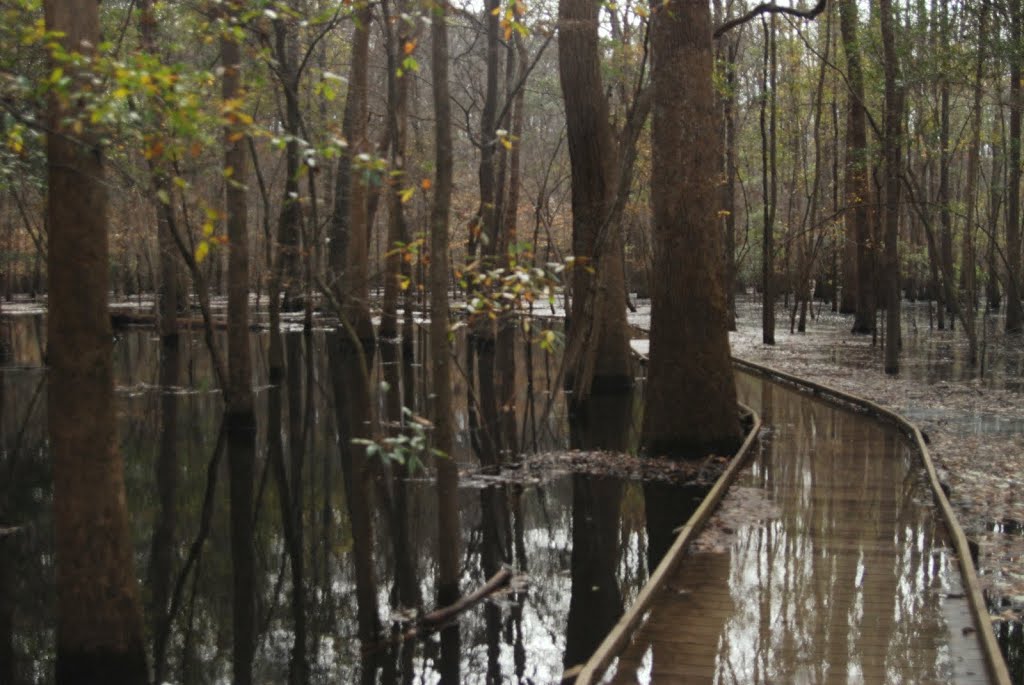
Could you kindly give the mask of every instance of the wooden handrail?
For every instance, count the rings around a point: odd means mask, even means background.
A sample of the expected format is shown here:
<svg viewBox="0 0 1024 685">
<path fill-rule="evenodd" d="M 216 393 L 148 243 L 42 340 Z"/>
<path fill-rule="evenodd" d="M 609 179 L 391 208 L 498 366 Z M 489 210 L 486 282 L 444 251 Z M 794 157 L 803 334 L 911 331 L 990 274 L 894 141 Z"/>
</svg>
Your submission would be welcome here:
<svg viewBox="0 0 1024 685">
<path fill-rule="evenodd" d="M 796 387 L 810 391 L 816 396 L 852 406 L 891 423 L 901 430 L 914 444 L 920 455 L 931 485 L 933 497 L 941 512 L 959 561 L 959 565 L 972 615 L 976 622 L 989 676 L 997 685 L 1010 685 L 1011 681 L 1007 667 L 995 637 L 967 540 L 939 480 L 931 455 L 919 428 L 903 416 L 874 402 L 861 397 L 753 362 L 734 357 L 734 365 L 760 375 L 778 379 Z"/>
<path fill-rule="evenodd" d="M 941 486 L 932 458 L 919 428 L 903 416 L 867 399 L 750 361 L 733 357 L 733 365 L 756 374 L 779 380 L 832 402 L 849 406 L 891 423 L 907 436 L 917 449 L 929 478 L 933 496 L 949 532 L 958 561 L 972 615 L 977 625 L 989 677 L 999 685 L 1011 685 L 1011 679 L 991 625 L 966 537 Z M 760 416 L 754 413 L 754 426 L 740 450 L 695 513 L 680 531 L 673 545 L 639 593 L 635 601 L 580 670 L 575 682 L 580 685 L 588 685 L 599 681 L 612 661 L 629 641 L 638 625 L 642 622 L 654 598 L 681 559 L 686 548 L 701 530 L 744 464 L 761 425 Z M 636 354 L 643 362 L 647 361 L 645 356 Z"/>
<path fill-rule="evenodd" d="M 598 681 L 611 662 L 628 642 L 658 593 L 679 564 L 687 547 L 703 529 L 708 520 L 745 464 L 759 433 L 762 424 L 760 416 L 750 408 L 741 404 L 740 408 L 752 415 L 752 425 L 743 443 L 726 469 L 718 479 L 698 508 L 679 531 L 674 542 L 638 594 L 636 600 L 620 619 L 581 669 L 575 681 L 579 685 L 587 685 Z"/>
</svg>

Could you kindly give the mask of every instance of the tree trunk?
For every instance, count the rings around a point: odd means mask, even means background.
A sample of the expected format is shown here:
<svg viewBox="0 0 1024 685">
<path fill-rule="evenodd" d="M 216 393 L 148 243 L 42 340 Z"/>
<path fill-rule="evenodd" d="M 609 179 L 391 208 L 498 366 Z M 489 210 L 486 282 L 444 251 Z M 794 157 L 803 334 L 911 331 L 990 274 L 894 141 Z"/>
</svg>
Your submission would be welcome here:
<svg viewBox="0 0 1024 685">
<path fill-rule="evenodd" d="M 647 453 L 697 458 L 709 453 L 730 454 L 741 444 L 735 390 L 729 350 L 726 301 L 724 291 L 724 252 L 718 221 L 720 179 L 706 170 L 720 168 L 721 140 L 712 76 L 713 62 L 710 13 L 707 3 L 674 0 L 654 10 L 651 29 L 653 102 L 652 135 L 652 196 L 655 251 L 655 275 L 652 291 L 651 349 L 642 438 Z"/>
<path fill-rule="evenodd" d="M 407 3 L 396 0 L 397 5 L 393 13 L 389 2 L 385 0 L 383 8 L 387 18 L 384 25 L 388 65 L 387 81 L 388 93 L 388 110 L 387 124 L 390 129 L 390 161 L 392 177 L 387 189 L 388 222 L 381 324 L 379 333 L 382 338 L 395 338 L 398 334 L 397 306 L 404 279 L 408 279 L 406 263 L 396 245 L 408 242 L 402 195 L 403 186 L 407 186 L 414 181 L 405 173 L 405 158 L 409 77 L 398 73 L 401 50 L 410 37 L 408 24 L 403 17 Z M 412 285 L 406 280 L 403 287 L 408 288 Z"/>
<path fill-rule="evenodd" d="M 285 103 L 284 131 L 288 137 L 285 147 L 285 171 L 284 186 L 278 225 L 275 279 L 280 293 L 284 295 L 283 307 L 285 311 L 299 311 L 302 307 L 301 287 L 299 263 L 302 216 L 299 179 L 300 167 L 298 138 L 301 132 L 301 123 L 299 99 L 299 62 L 298 45 L 299 33 L 296 26 L 289 26 L 284 19 L 274 20 L 275 41 L 275 51 L 279 66 L 281 86 Z"/>
<path fill-rule="evenodd" d="M 448 253 L 448 230 L 453 178 L 453 155 L 448 77 L 448 43 L 445 10 L 439 9 L 432 14 L 432 59 L 435 126 L 435 169 L 434 198 L 431 214 L 430 304 L 431 308 L 430 338 L 433 393 L 434 448 L 447 455 L 437 460 L 438 523 L 440 532 L 438 566 L 438 600 L 440 605 L 449 605 L 459 596 L 460 552 L 460 517 L 457 498 L 458 468 L 451 455 L 453 444 L 453 426 L 451 380 L 451 351 L 448 339 L 449 315 L 447 285 L 449 276 Z M 442 633 L 442 653 L 458 652 L 458 626 L 453 632 Z M 457 655 L 454 668 L 457 672 Z"/>
<path fill-rule="evenodd" d="M 514 144 L 508 155 L 508 173 L 507 192 L 502 215 L 499 248 L 507 267 L 511 268 L 518 257 L 508 253 L 517 244 L 518 212 L 521 182 L 521 160 L 525 94 L 525 84 L 528 54 L 522 39 L 518 34 L 513 34 L 513 44 L 508 47 L 507 65 L 506 96 L 513 99 L 509 114 L 509 130 Z M 516 366 L 515 346 L 518 324 L 514 315 L 508 315 L 499 320 L 495 359 L 499 396 L 501 442 L 506 452 L 514 456 L 518 453 Z M 517 92 L 512 90 L 516 84 L 520 84 Z"/>
<path fill-rule="evenodd" d="M 970 144 L 968 151 L 966 189 L 966 220 L 964 229 L 962 270 L 965 274 L 964 328 L 969 344 L 969 356 L 971 364 L 976 364 L 978 357 L 978 343 L 976 330 L 975 313 L 977 305 L 977 265 L 975 243 L 977 204 L 977 180 L 979 172 L 980 161 L 985 45 L 987 38 L 987 24 L 988 20 L 987 3 L 981 3 L 979 16 L 978 52 L 976 62 L 970 119 L 971 131 Z"/>
<path fill-rule="evenodd" d="M 598 13 L 601 5 L 590 0 L 560 0 L 559 71 L 566 113 L 568 147 L 572 171 L 573 251 L 577 261 L 572 271 L 572 305 L 568 323 L 566 350 L 567 364 L 566 385 L 577 390 L 576 399 L 582 399 L 590 390 L 616 390 L 631 387 L 633 380 L 628 341 L 625 304 L 621 295 L 625 291 L 620 227 L 612 216 L 618 183 L 615 148 L 601 75 L 598 45 Z M 592 364 L 575 364 L 591 354 Z"/>
<path fill-rule="evenodd" d="M 1002 295 L 999 284 L 1000 264 L 998 257 L 998 229 L 1002 208 L 1004 184 L 1004 172 L 1003 161 L 1005 153 L 1005 145 L 995 145 L 993 151 L 990 177 L 989 196 L 986 260 L 987 267 L 986 298 L 988 310 L 994 312 L 1000 310 Z M 992 120 L 991 141 L 1005 141 L 1005 123 L 1002 106 L 996 110 Z M 1002 82 L 996 81 L 995 96 L 996 102 L 1002 102 Z M 997 59 L 996 74 L 1002 66 Z"/>
<path fill-rule="evenodd" d="M 1006 287 L 1006 333 L 1019 333 L 1024 331 L 1024 312 L 1021 301 L 1021 229 L 1019 216 L 1021 172 L 1021 136 L 1022 96 L 1022 61 L 1021 42 L 1024 38 L 1024 8 L 1019 0 L 1011 0 L 1011 14 L 1010 98 L 1009 149 L 1009 180 L 1007 192 L 1008 207 L 1006 233 L 1007 268 Z"/>
<path fill-rule="evenodd" d="M 954 273 L 950 177 L 951 152 L 950 147 L 950 83 L 948 78 L 944 76 L 940 80 L 940 126 L 939 135 L 940 141 L 938 202 L 940 207 L 939 271 L 942 275 L 943 279 L 938 297 L 939 305 L 938 329 L 945 329 L 945 315 L 959 309 L 959 305 L 955 302 L 956 294 L 951 280 Z M 943 0 L 941 6 L 940 29 L 940 41 L 949 41 L 949 24 L 948 0 Z M 955 326 L 955 318 L 951 317 L 950 324 L 951 331 Z"/>
<path fill-rule="evenodd" d="M 374 337 L 368 302 L 368 276 L 369 240 L 367 218 L 367 188 L 357 164 L 359 154 L 367 151 L 366 128 L 368 112 L 368 90 L 369 34 L 372 9 L 368 4 L 355 12 L 355 25 L 352 38 L 352 53 L 347 94 L 342 123 L 342 134 L 348 144 L 340 156 L 336 183 L 334 212 L 330 226 L 330 247 L 329 251 L 331 282 L 343 310 L 340 314 L 365 346 Z"/>
<path fill-rule="evenodd" d="M 180 261 L 173 235 L 175 219 L 171 201 L 173 191 L 168 174 L 163 162 L 158 159 L 152 159 L 148 161 L 154 193 L 157 198 L 156 206 L 160 272 L 159 288 L 157 292 L 157 313 L 160 336 L 165 340 L 177 337 L 177 315 L 186 307 L 187 293 L 179 288 Z M 151 55 L 157 55 L 156 21 L 151 0 L 139 0 L 139 29 L 142 48 Z"/>
<path fill-rule="evenodd" d="M 249 279 L 247 193 L 246 184 L 248 180 L 247 153 L 244 146 L 245 128 L 231 124 L 224 128 L 225 146 L 224 160 L 226 184 L 226 218 L 229 247 L 228 280 L 228 374 L 227 405 L 228 415 L 251 416 L 253 411 L 251 360 L 249 345 Z M 226 32 L 221 39 L 221 59 L 223 67 L 222 96 L 225 102 L 236 101 L 241 94 L 241 52 L 239 44 Z"/>
<path fill-rule="evenodd" d="M 883 61 L 885 88 L 884 151 L 885 187 L 885 280 L 886 306 L 885 373 L 892 375 L 899 373 L 900 321 L 900 268 L 898 246 L 900 213 L 902 110 L 903 98 L 899 64 L 896 52 L 893 22 L 892 0 L 879 0 L 880 21 L 884 56 Z"/>
<path fill-rule="evenodd" d="M 775 315 L 775 304 L 774 227 L 776 208 L 776 157 L 775 40 L 775 20 L 772 16 L 770 32 L 767 20 L 762 20 L 764 31 L 764 49 L 762 71 L 760 117 L 762 172 L 762 189 L 764 201 L 762 243 L 762 343 L 768 345 L 774 345 Z"/>
<path fill-rule="evenodd" d="M 225 419 L 228 442 L 230 489 L 231 546 L 233 577 L 233 682 L 242 685 L 252 683 L 252 665 L 255 655 L 255 553 L 252 520 L 256 426 L 253 401 L 251 361 L 249 342 L 249 285 L 247 181 L 248 177 L 244 127 L 229 122 L 224 131 L 225 141 L 226 219 L 229 244 L 227 333 L 228 359 L 228 387 Z M 241 96 L 241 47 L 228 29 L 221 34 L 222 96 L 225 102 L 237 101 Z M 236 2 L 230 5 L 229 14 L 237 13 L 241 6 Z"/>
<path fill-rule="evenodd" d="M 724 63 L 725 91 L 720 97 L 724 127 L 724 139 L 725 153 L 723 159 L 725 178 L 722 207 L 724 219 L 726 291 L 728 325 L 730 330 L 736 330 L 736 305 L 735 301 L 736 289 L 736 206 L 735 199 L 738 170 L 737 157 L 738 140 L 736 116 L 737 63 L 739 50 L 738 39 L 728 41 L 722 50 L 724 54 Z"/>
<path fill-rule="evenodd" d="M 856 310 L 852 332 L 862 334 L 874 333 L 876 301 L 874 287 L 875 240 L 873 236 L 869 176 L 864 81 L 858 35 L 857 0 L 839 0 L 840 28 L 847 66 L 849 88 L 845 178 L 846 200 L 845 225 L 848 238 L 852 235 L 857 246 Z"/>
<path fill-rule="evenodd" d="M 54 479 L 53 512 L 55 527 L 57 612 L 56 677 L 58 683 L 148 683 L 141 609 L 128 523 L 123 464 L 118 442 L 112 356 L 112 335 L 107 300 L 109 288 L 107 196 L 100 134 L 91 128 L 84 102 L 74 96 L 66 101 L 51 99 L 47 148 L 48 177 L 47 218 L 49 230 L 48 398 L 49 436 Z M 100 41 L 98 2 L 91 0 L 48 1 L 44 3 L 46 29 L 63 33 L 61 41 L 66 51 L 89 54 Z M 93 78 L 88 73 L 68 73 L 80 87 Z M 72 119 L 82 124 L 81 132 L 74 132 Z"/>
</svg>

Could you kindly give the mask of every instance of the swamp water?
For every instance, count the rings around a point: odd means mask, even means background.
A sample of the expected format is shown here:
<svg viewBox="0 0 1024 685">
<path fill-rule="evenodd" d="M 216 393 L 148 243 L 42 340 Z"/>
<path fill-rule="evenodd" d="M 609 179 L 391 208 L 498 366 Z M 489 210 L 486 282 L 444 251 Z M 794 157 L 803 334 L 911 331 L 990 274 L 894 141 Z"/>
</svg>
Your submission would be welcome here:
<svg viewBox="0 0 1024 685">
<path fill-rule="evenodd" d="M 339 445 L 347 444 L 346 417 L 366 415 L 368 401 L 385 434 L 403 404 L 418 415 L 430 415 L 422 334 L 405 352 L 383 344 L 372 360 L 371 397 L 334 397 L 347 392 L 332 374 L 327 331 L 284 334 L 287 373 L 279 386 L 267 384 L 267 334 L 254 333 L 258 441 L 251 447 L 254 559 L 248 571 L 253 587 L 251 664 L 256 682 L 370 682 L 435 682 L 443 675 L 455 682 L 558 682 L 565 670 L 586 658 L 642 586 L 671 533 L 699 503 L 702 493 L 674 492 L 675 512 L 659 506 L 649 525 L 645 515 L 645 487 L 640 481 L 529 467 L 529 456 L 518 468 L 484 472 L 473 450 L 480 401 L 468 402 L 466 376 L 457 369 L 453 376 L 457 436 L 453 457 L 460 466 L 459 531 L 439 530 L 433 472 L 396 470 L 394 478 L 381 459 L 367 461 L 370 476 L 357 485 Z M 229 682 L 233 669 L 233 599 L 238 577 L 233 569 L 230 462 L 237 450 L 221 431 L 221 400 L 200 333 L 183 333 L 177 349 L 163 349 L 150 329 L 119 330 L 114 348 L 120 434 L 137 574 L 141 586 L 149 663 L 158 682 Z M 39 314 L 3 318 L 3 336 L 10 351 L 0 377 L 0 682 L 49 682 L 53 679 L 55 614 L 52 494 L 46 423 L 45 322 Z M 515 433 L 523 452 L 560 452 L 572 446 L 628 450 L 635 445 L 637 404 L 631 397 L 593 406 L 587 421 L 569 428 L 560 394 L 553 392 L 559 360 L 521 341 L 516 354 L 519 387 Z M 506 564 L 514 571 L 511 585 L 465 613 L 445 631 L 399 640 L 417 610 L 435 610 L 439 547 L 458 544 L 462 593 L 473 592 Z M 455 360 L 465 369 L 466 342 L 458 341 Z"/>
</svg>

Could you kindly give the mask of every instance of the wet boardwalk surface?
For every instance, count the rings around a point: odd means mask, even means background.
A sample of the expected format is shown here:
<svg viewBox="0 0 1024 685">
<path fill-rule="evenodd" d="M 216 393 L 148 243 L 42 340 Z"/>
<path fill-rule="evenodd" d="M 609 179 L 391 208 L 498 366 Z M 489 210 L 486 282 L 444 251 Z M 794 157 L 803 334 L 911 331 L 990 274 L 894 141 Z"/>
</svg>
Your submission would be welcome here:
<svg viewBox="0 0 1024 685">
<path fill-rule="evenodd" d="M 647 620 L 606 678 L 623 683 L 981 683 L 989 681 L 976 627 L 960 584 L 959 568 L 915 453 L 895 429 L 877 420 L 816 400 L 787 387 L 739 372 L 740 399 L 760 413 L 767 429 L 762 445 L 728 495 L 707 534 L 683 560 L 655 603 Z"/>
</svg>

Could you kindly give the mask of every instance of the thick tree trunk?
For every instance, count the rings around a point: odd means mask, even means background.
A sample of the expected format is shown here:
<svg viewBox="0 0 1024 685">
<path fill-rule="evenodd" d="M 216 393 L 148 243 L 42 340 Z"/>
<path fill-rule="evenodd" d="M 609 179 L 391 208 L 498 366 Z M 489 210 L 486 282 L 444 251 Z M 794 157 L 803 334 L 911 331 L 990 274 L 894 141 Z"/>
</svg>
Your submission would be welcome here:
<svg viewBox="0 0 1024 685">
<path fill-rule="evenodd" d="M 870 210 L 869 155 L 867 144 L 864 79 L 861 63 L 860 47 L 857 34 L 858 24 L 856 0 L 839 0 L 840 28 L 846 58 L 849 88 L 848 99 L 847 145 L 845 174 L 846 210 L 844 217 L 847 237 L 856 241 L 857 250 L 856 309 L 853 328 L 854 333 L 869 334 L 874 332 L 876 301 L 874 285 L 875 243 L 872 226 L 872 214 Z"/>
<path fill-rule="evenodd" d="M 628 342 L 625 304 L 621 295 L 625 290 L 620 227 L 612 218 L 618 180 L 615 148 L 601 75 L 598 45 L 598 13 L 601 5 L 591 0 L 560 0 L 559 71 L 566 112 L 567 137 L 572 173 L 573 251 L 577 261 L 572 273 L 572 306 L 568 324 L 566 354 L 569 366 L 565 379 L 567 387 L 575 387 L 581 399 L 590 390 L 616 390 L 632 386 L 633 378 Z M 577 364 L 590 353 L 592 364 Z"/>
<path fill-rule="evenodd" d="M 695 458 L 710 453 L 731 454 L 741 442 L 730 354 L 724 281 L 724 250 L 718 226 L 719 179 L 706 170 L 719 168 L 722 150 L 712 74 L 711 16 L 707 3 L 674 0 L 654 10 L 651 30 L 653 95 L 652 144 L 652 196 L 655 251 L 655 275 L 652 291 L 651 350 L 642 439 L 647 452 Z"/>
<path fill-rule="evenodd" d="M 144 683 L 148 681 L 141 610 L 128 522 L 123 465 L 117 436 L 110 322 L 107 299 L 109 288 L 107 197 L 102 151 L 83 104 L 74 96 L 67 101 L 52 99 L 47 140 L 48 185 L 47 222 L 49 229 L 48 398 L 49 436 L 54 479 L 53 512 L 55 527 L 57 614 L 56 649 L 57 683 Z M 62 43 L 66 50 L 87 55 L 101 42 L 97 0 L 46 1 L 44 7 L 47 30 L 63 32 Z M 70 73 L 80 87 L 92 79 L 88 73 Z M 73 133 L 72 119 L 82 124 L 82 131 Z"/>
<path fill-rule="evenodd" d="M 898 246 L 900 213 L 902 112 L 903 99 L 893 25 L 892 0 L 879 0 L 879 8 L 884 57 L 883 61 L 885 89 L 884 154 L 885 182 L 885 282 L 886 306 L 885 373 L 892 375 L 899 373 L 900 323 L 900 268 Z"/>
</svg>

